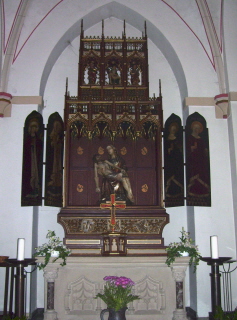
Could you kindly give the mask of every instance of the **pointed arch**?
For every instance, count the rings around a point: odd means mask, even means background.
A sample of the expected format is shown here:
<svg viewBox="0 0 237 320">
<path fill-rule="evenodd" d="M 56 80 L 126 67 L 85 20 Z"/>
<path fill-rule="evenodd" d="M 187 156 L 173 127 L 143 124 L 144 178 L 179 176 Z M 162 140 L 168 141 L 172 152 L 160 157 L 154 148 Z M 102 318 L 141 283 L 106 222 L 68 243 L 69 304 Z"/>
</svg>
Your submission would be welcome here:
<svg viewBox="0 0 237 320">
<path fill-rule="evenodd" d="M 51 52 L 46 63 L 42 74 L 39 94 L 43 97 L 48 78 L 54 65 L 59 57 L 66 48 L 69 42 L 71 42 L 80 35 L 81 27 L 81 20 L 83 19 L 84 30 L 86 30 L 104 19 L 113 17 L 126 22 L 138 30 L 142 32 L 144 27 L 144 22 L 146 18 L 134 10 L 126 6 L 115 1 L 110 2 L 97 8 L 84 16 L 68 29 L 55 46 Z M 174 74 L 178 84 L 182 103 L 184 102 L 184 98 L 188 96 L 188 90 L 185 75 L 181 63 L 174 49 L 168 40 L 156 26 L 149 21 L 146 22 L 147 28 L 148 38 L 153 42 L 166 58 Z"/>
</svg>

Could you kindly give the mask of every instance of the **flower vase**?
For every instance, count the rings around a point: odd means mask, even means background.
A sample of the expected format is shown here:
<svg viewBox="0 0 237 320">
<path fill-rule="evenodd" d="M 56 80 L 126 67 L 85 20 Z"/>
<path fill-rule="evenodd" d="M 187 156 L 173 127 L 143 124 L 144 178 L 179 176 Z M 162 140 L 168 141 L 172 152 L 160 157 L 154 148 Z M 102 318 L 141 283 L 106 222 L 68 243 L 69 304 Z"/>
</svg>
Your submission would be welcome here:
<svg viewBox="0 0 237 320">
<path fill-rule="evenodd" d="M 53 258 L 59 257 L 59 251 L 52 251 L 51 253 L 51 257 L 55 257 Z"/>
<path fill-rule="evenodd" d="M 117 311 L 116 311 L 113 309 L 112 308 L 104 309 L 101 311 L 100 316 L 101 320 L 105 320 L 104 318 L 104 314 L 107 312 L 109 312 L 109 315 L 108 320 L 126 320 L 125 313 L 127 309 L 127 307 L 121 309 Z"/>
<path fill-rule="evenodd" d="M 185 257 L 189 256 L 189 254 L 186 250 L 185 252 L 180 252 L 181 256 Z"/>
</svg>

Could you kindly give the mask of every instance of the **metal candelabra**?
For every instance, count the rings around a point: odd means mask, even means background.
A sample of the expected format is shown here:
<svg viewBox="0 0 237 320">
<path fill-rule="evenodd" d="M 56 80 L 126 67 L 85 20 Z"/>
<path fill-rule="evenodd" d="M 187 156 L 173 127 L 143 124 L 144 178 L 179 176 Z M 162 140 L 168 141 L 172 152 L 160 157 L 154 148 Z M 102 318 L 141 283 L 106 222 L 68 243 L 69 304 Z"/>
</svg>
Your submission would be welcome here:
<svg viewBox="0 0 237 320">
<path fill-rule="evenodd" d="M 219 305 L 221 308 L 221 292 L 220 279 L 221 275 L 219 271 L 219 266 L 224 264 L 223 263 L 231 259 L 231 257 L 219 257 L 218 259 L 214 259 L 210 257 L 201 257 L 200 259 L 205 262 L 209 265 L 211 266 L 211 271 L 210 275 L 211 279 L 211 297 L 212 307 L 212 311 L 209 318 L 212 319 L 215 314 L 216 310 L 216 309 Z"/>
<path fill-rule="evenodd" d="M 23 316 L 25 313 L 25 279 L 24 268 L 28 266 L 28 265 L 32 265 L 35 264 L 36 259 L 25 259 L 23 260 L 11 259 L 6 260 L 10 263 L 14 264 L 16 266 L 15 285 L 15 316 L 19 317 L 19 318 Z"/>
</svg>

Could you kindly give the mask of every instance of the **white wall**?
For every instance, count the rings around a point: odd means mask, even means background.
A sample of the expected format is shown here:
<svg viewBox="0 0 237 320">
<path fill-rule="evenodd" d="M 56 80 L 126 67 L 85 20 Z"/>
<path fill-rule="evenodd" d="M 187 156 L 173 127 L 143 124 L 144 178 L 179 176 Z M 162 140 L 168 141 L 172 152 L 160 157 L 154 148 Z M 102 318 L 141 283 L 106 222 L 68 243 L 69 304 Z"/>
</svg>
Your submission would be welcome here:
<svg viewBox="0 0 237 320">
<path fill-rule="evenodd" d="M 23 127 L 26 116 L 36 107 L 32 105 L 26 106 L 14 105 L 12 109 L 12 117 L 10 118 L 0 119 L 0 135 L 5 138 L 0 141 L 1 158 L 0 175 L 1 186 L 0 199 L 1 206 L 0 223 L 1 228 L 0 243 L 0 255 L 8 256 L 11 258 L 16 258 L 17 254 L 17 238 L 25 238 L 25 258 L 31 258 L 32 246 L 32 207 L 21 207 L 21 182 L 22 160 Z M 0 268 L 0 309 L 3 310 L 4 285 L 5 273 L 5 268 Z M 26 269 L 30 272 L 30 267 Z"/>
</svg>

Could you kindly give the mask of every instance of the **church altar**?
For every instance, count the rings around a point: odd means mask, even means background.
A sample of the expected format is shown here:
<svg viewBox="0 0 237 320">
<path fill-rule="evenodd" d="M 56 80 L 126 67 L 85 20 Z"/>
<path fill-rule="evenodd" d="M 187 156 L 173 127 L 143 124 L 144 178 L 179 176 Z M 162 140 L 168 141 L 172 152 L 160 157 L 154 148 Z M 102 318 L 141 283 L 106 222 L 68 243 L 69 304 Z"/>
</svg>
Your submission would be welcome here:
<svg viewBox="0 0 237 320">
<path fill-rule="evenodd" d="M 68 87 L 68 80 L 66 80 L 64 117 L 65 141 L 64 189 L 63 200 L 57 222 L 62 225 L 65 235 L 63 242 L 72 252 L 65 267 L 60 267 L 60 262 L 50 262 L 44 270 L 45 288 L 45 320 L 94 320 L 100 318 L 100 312 L 107 307 L 100 299 L 95 299 L 96 294 L 103 292 L 104 276 L 125 276 L 135 281 L 134 294 L 140 296 L 140 300 L 134 301 L 128 305 L 126 316 L 128 320 L 180 320 L 187 319 L 185 308 L 185 274 L 188 264 L 189 258 L 179 258 L 170 268 L 165 264 L 166 258 L 164 239 L 162 235 L 164 227 L 169 223 L 169 216 L 164 208 L 163 195 L 162 143 L 163 121 L 161 84 L 159 80 L 159 97 L 149 97 L 148 54 L 148 41 L 146 29 L 140 38 L 126 37 L 126 23 L 121 37 L 105 37 L 103 20 L 101 37 L 85 37 L 82 20 L 80 41 L 77 96 L 71 96 Z M 169 202 L 170 206 L 178 204 Z M 61 163 L 61 157 L 56 160 Z"/>
<path fill-rule="evenodd" d="M 140 296 L 140 300 L 136 300 L 129 304 L 126 313 L 127 320 L 188 320 L 185 309 L 185 280 L 186 270 L 188 266 L 189 258 L 185 257 L 177 258 L 171 268 L 165 264 L 166 257 L 128 257 L 68 257 L 66 266 L 60 267 L 60 259 L 53 263 L 51 261 L 44 270 L 45 292 L 44 320 L 99 320 L 101 310 L 107 307 L 101 299 L 94 299 L 97 293 L 102 292 L 105 282 L 102 278 L 112 275 L 129 277 L 135 282 L 134 291 L 133 293 Z M 44 257 L 38 257 L 37 262 L 43 261 Z"/>
</svg>

